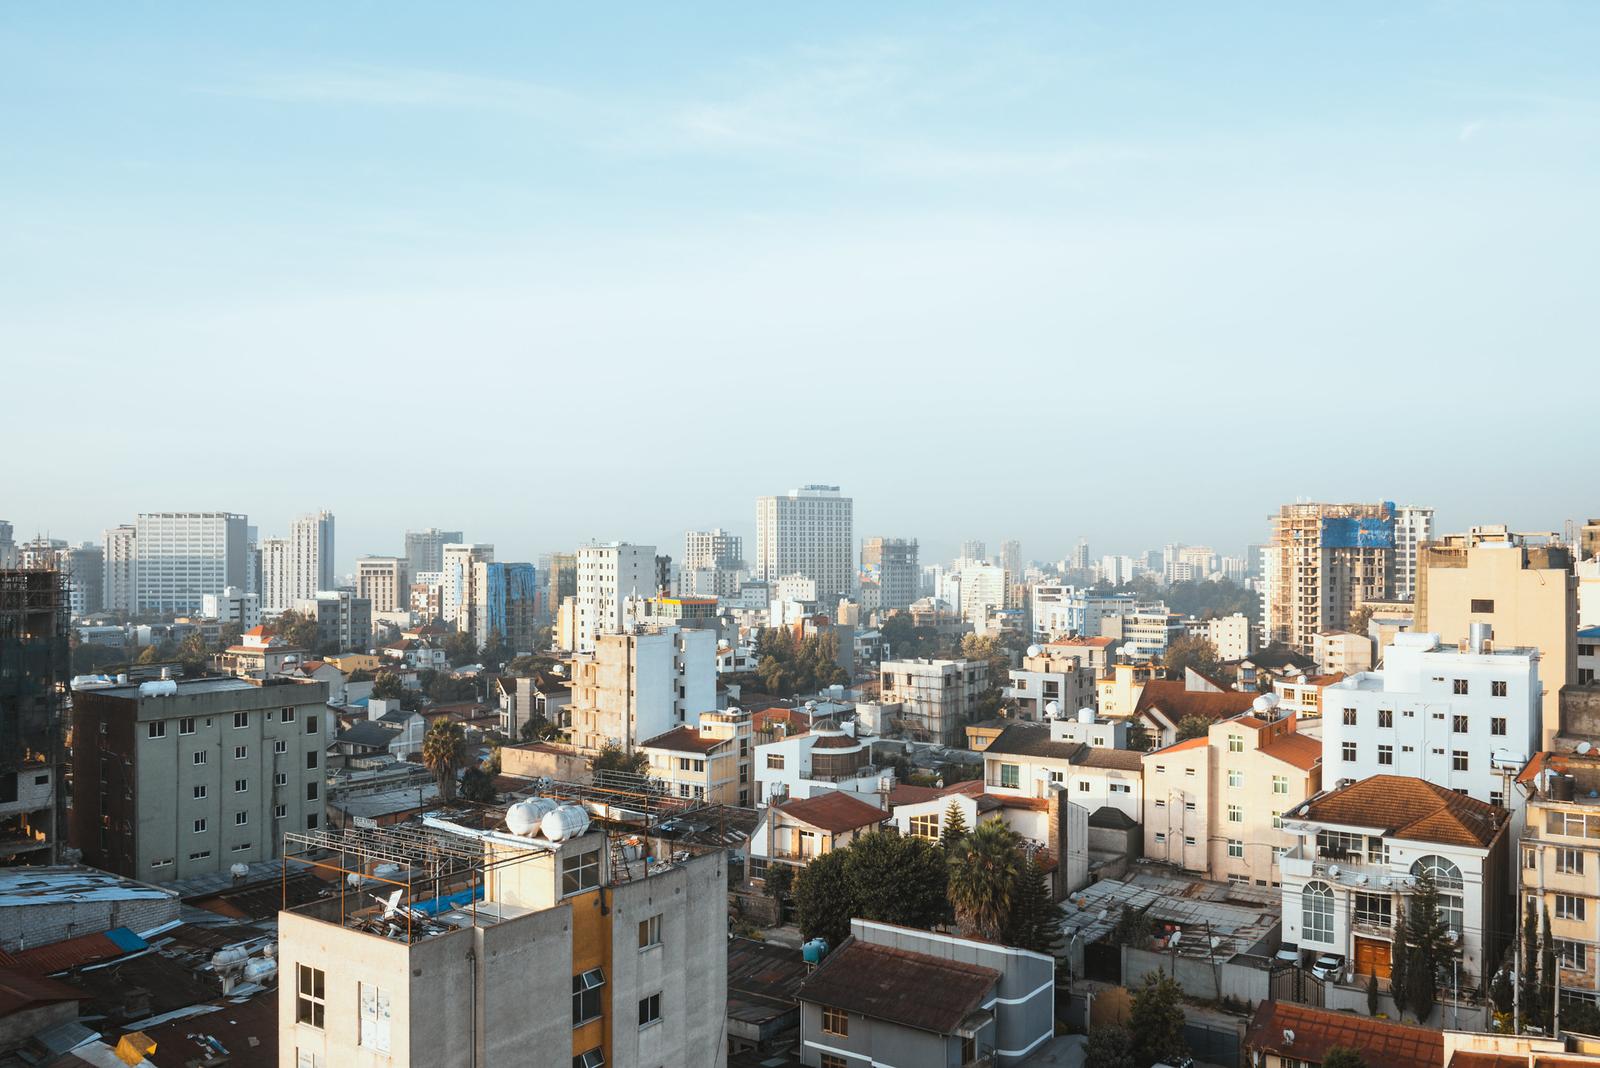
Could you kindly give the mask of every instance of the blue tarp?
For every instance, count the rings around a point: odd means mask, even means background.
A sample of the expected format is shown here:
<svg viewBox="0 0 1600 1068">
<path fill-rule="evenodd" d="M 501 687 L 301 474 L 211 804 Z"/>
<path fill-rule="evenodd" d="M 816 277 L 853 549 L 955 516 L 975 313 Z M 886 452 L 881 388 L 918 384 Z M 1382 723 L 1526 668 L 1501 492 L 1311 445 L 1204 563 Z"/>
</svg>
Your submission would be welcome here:
<svg viewBox="0 0 1600 1068">
<path fill-rule="evenodd" d="M 479 887 L 438 898 L 415 903 L 409 906 L 429 916 L 435 916 L 467 905 L 474 901 L 483 899 L 483 887 Z"/>
<path fill-rule="evenodd" d="M 148 948 L 148 942 L 126 927 L 115 927 L 106 931 L 105 936 L 121 949 L 127 952 L 137 952 Z"/>
</svg>

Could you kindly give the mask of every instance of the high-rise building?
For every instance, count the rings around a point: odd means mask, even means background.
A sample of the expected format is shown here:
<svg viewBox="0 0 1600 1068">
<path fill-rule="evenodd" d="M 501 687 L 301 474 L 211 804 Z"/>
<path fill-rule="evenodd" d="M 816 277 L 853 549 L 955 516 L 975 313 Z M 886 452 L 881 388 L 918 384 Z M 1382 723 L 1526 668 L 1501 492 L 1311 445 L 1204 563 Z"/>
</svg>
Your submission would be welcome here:
<svg viewBox="0 0 1600 1068">
<path fill-rule="evenodd" d="M 685 547 L 681 566 L 686 569 L 713 568 L 735 570 L 743 568 L 744 563 L 741 537 L 729 533 L 718 528 L 707 531 L 688 531 L 685 535 Z"/>
<path fill-rule="evenodd" d="M 0 865 L 54 863 L 59 852 L 60 812 L 65 798 L 61 788 L 63 727 L 61 702 L 69 678 L 68 619 L 65 577 L 54 569 L 0 569 Z"/>
<path fill-rule="evenodd" d="M 1395 508 L 1391 502 L 1372 504 L 1300 503 L 1283 505 L 1272 519 L 1272 542 L 1263 550 L 1265 569 L 1263 580 L 1263 645 L 1280 642 L 1309 653 L 1316 632 L 1348 628 L 1352 613 L 1364 602 L 1390 599 L 1393 587 L 1395 547 Z"/>
<path fill-rule="evenodd" d="M 464 610 L 468 599 L 473 564 L 494 560 L 493 544 L 484 543 L 449 543 L 441 551 L 441 603 L 443 623 L 453 623 L 458 631 L 467 631 L 472 628 Z"/>
<path fill-rule="evenodd" d="M 574 652 L 593 652 L 598 636 L 623 632 L 627 623 L 624 601 L 631 596 L 645 597 L 657 591 L 655 546 L 613 542 L 582 547 L 576 552 L 575 610 L 572 639 Z"/>
<path fill-rule="evenodd" d="M 1502 526 L 1481 526 L 1463 535 L 1450 535 L 1424 547 L 1419 560 L 1413 631 L 1436 633 L 1443 643 L 1458 643 L 1470 640 L 1472 623 L 1488 623 L 1494 647 L 1531 647 L 1539 651 L 1538 675 L 1541 686 L 1542 746 L 1549 748 L 1560 729 L 1560 690 L 1576 682 L 1578 577 L 1574 574 L 1571 550 L 1553 535 L 1517 534 Z"/>
<path fill-rule="evenodd" d="M 1600 519 L 1591 518 L 1580 528 L 1578 542 L 1579 559 L 1585 561 L 1593 559 L 1600 555 Z"/>
<path fill-rule="evenodd" d="M 1086 571 L 1090 565 L 1090 547 L 1086 538 L 1080 537 L 1075 547 L 1073 556 L 1072 565 L 1075 570 Z"/>
<path fill-rule="evenodd" d="M 975 539 L 970 539 L 962 542 L 960 553 L 957 564 L 969 561 L 987 561 L 987 546 L 983 540 Z"/>
<path fill-rule="evenodd" d="M 1422 546 L 1432 539 L 1434 509 L 1416 506 L 1402 506 L 1397 510 L 1395 528 L 1395 560 L 1394 597 L 1399 600 L 1413 600 L 1415 596 L 1419 553 Z"/>
<path fill-rule="evenodd" d="M 332 590 L 336 585 L 334 559 L 334 516 L 329 511 L 302 515 L 293 521 L 290 532 L 290 556 L 289 589 L 290 599 L 295 601 L 314 598 L 319 591 Z"/>
<path fill-rule="evenodd" d="M 356 577 L 356 594 L 370 600 L 374 613 L 390 613 L 407 611 L 409 595 L 409 578 L 405 560 L 397 557 L 365 557 L 357 560 Z"/>
<path fill-rule="evenodd" d="M 297 600 L 293 606 L 297 613 L 317 623 L 316 650 L 368 651 L 372 642 L 372 609 L 370 600 L 357 596 L 348 589 L 318 591 L 313 598 Z"/>
<path fill-rule="evenodd" d="M 770 582 L 791 574 L 802 574 L 816 582 L 818 604 L 832 606 L 852 593 L 854 582 L 853 500 L 840 494 L 839 486 L 808 485 L 781 495 L 762 497 L 757 501 L 757 545 L 756 578 Z"/>
<path fill-rule="evenodd" d="M 243 588 L 246 593 L 253 594 L 259 599 L 262 593 L 262 567 L 259 528 L 254 525 L 247 525 L 247 557 L 246 582 Z"/>
<path fill-rule="evenodd" d="M 973 561 L 960 568 L 960 610 L 963 620 L 976 626 L 984 620 L 989 610 L 1005 608 L 1009 603 L 1009 580 L 1005 570 L 990 563 Z"/>
<path fill-rule="evenodd" d="M 466 608 L 467 628 L 480 647 L 489 645 L 492 635 L 498 635 L 505 646 L 515 653 L 533 653 L 538 620 L 539 592 L 535 567 L 531 563 L 477 561 L 473 563 Z"/>
<path fill-rule="evenodd" d="M 136 610 L 136 527 L 127 524 L 104 530 L 103 535 L 103 596 L 105 609 L 112 612 L 131 614 Z"/>
<path fill-rule="evenodd" d="M 708 629 L 668 626 L 644 633 L 602 634 L 595 639 L 593 653 L 581 653 L 572 661 L 572 698 L 567 710 L 572 745 L 592 753 L 610 742 L 631 753 L 641 743 L 682 725 L 698 723 L 699 713 L 716 710 L 716 631 Z"/>
<path fill-rule="evenodd" d="M 877 582 L 879 591 L 879 607 L 885 610 L 907 608 L 920 597 L 920 575 L 918 542 L 914 539 L 872 537 L 864 540 L 861 553 L 861 563 L 864 577 Z"/>
<path fill-rule="evenodd" d="M 205 593 L 220 593 L 225 587 L 245 585 L 247 564 L 247 520 L 244 515 L 222 512 L 161 512 L 139 514 L 136 519 L 136 612 L 199 614 Z"/>
<path fill-rule="evenodd" d="M 436 572 L 443 570 L 443 547 L 447 544 L 459 544 L 465 540 L 462 531 L 447 531 L 431 528 L 425 531 L 407 531 L 404 536 L 405 552 L 408 574 L 415 576 L 424 572 Z"/>
<path fill-rule="evenodd" d="M 1023 564 L 1020 540 L 1006 540 L 1001 547 L 999 564 L 1008 574 L 1012 583 L 1022 581 Z"/>
<path fill-rule="evenodd" d="M 266 861 L 280 856 L 284 832 L 320 827 L 326 799 L 324 753 L 331 737 L 326 684 L 216 677 L 81 690 L 74 695 L 74 797 L 70 816 L 71 842 L 88 864 L 132 878 L 162 882 L 227 871 L 232 864 Z"/>
<path fill-rule="evenodd" d="M 539 569 L 545 592 L 543 609 L 546 617 L 553 618 L 566 598 L 576 596 L 577 557 L 575 553 L 557 553 L 544 554 L 540 559 Z"/>
<path fill-rule="evenodd" d="M 287 538 L 269 538 L 260 542 L 259 551 L 262 578 L 261 609 L 265 617 L 274 617 L 290 608 L 295 600 L 290 594 L 290 545 Z"/>
<path fill-rule="evenodd" d="M 0 568 L 11 568 L 16 566 L 16 550 L 13 525 L 8 521 L 0 520 Z"/>
<path fill-rule="evenodd" d="M 58 567 L 68 578 L 70 612 L 75 618 L 102 611 L 104 604 L 105 561 L 103 548 L 89 541 L 76 546 L 66 547 L 57 551 Z"/>
</svg>

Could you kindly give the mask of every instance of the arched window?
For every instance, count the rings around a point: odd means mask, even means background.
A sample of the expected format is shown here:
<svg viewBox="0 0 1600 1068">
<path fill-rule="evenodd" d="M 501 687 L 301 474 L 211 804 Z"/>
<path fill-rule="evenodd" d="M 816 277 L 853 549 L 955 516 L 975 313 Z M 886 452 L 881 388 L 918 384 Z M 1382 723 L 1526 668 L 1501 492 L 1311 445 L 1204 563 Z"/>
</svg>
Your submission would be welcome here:
<svg viewBox="0 0 1600 1068">
<path fill-rule="evenodd" d="M 1460 868 L 1448 859 L 1435 855 L 1429 855 L 1418 859 L 1411 867 L 1412 876 L 1430 875 L 1438 891 L 1438 915 L 1449 929 L 1464 937 L 1464 883 Z"/>
<path fill-rule="evenodd" d="M 1330 886 L 1323 882 L 1314 880 L 1306 884 L 1302 890 L 1302 907 L 1303 911 L 1302 940 L 1328 943 L 1333 942 L 1333 894 Z"/>
</svg>

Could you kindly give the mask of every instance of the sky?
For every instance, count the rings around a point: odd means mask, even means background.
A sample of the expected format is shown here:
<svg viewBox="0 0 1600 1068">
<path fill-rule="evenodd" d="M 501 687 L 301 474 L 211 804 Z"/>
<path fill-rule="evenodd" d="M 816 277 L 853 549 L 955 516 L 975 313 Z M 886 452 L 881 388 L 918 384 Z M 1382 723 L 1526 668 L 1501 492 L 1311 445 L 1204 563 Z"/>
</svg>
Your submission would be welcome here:
<svg viewBox="0 0 1600 1068">
<path fill-rule="evenodd" d="M 1529 3 L 1026 5 L 609 5 L 576 10 L 534 4 L 10 5 L 0 15 L 0 271 L 1 519 L 77 541 L 152 509 L 242 510 L 269 536 L 309 509 L 337 513 L 341 567 L 363 553 L 397 553 L 406 527 L 458 527 L 512 560 L 598 538 L 680 547 L 683 529 L 720 526 L 754 536 L 754 497 L 807 483 L 839 484 L 856 502 L 856 534 L 919 537 L 927 560 L 953 554 L 961 538 L 1020 539 L 1026 558 L 1059 559 L 1083 535 L 1096 555 L 1181 541 L 1235 552 L 1265 536 L 1267 515 L 1286 500 L 1390 500 L 1436 506 L 1444 529 L 1491 521 L 1537 530 L 1600 511 L 1593 445 L 1600 156 L 1600 6 Z"/>
</svg>

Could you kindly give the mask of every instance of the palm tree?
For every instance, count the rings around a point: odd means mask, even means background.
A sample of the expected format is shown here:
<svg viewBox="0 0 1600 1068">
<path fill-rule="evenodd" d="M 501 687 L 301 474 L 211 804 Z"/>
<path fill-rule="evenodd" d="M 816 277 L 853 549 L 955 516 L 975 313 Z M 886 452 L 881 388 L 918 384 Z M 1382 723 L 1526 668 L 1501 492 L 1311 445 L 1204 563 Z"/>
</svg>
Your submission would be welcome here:
<svg viewBox="0 0 1600 1068">
<path fill-rule="evenodd" d="M 445 717 L 436 721 L 426 732 L 422 749 L 422 762 L 435 776 L 442 802 L 447 804 L 453 800 L 456 772 L 466 760 L 464 731 L 459 724 Z"/>
<path fill-rule="evenodd" d="M 1020 857 L 1020 836 L 1008 828 L 996 817 L 982 822 L 955 846 L 950 858 L 949 898 L 958 922 L 964 931 L 992 941 L 999 941 L 1011 914 L 1019 875 Z"/>
</svg>

